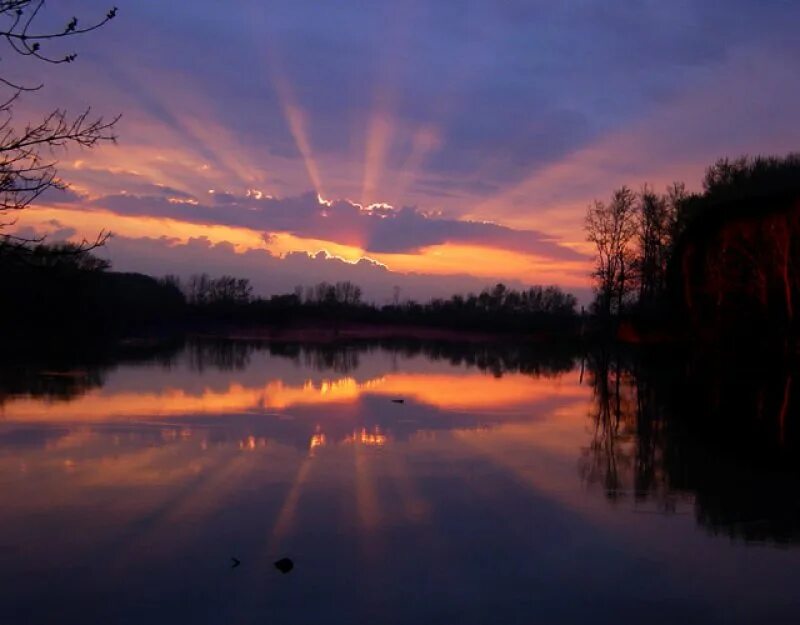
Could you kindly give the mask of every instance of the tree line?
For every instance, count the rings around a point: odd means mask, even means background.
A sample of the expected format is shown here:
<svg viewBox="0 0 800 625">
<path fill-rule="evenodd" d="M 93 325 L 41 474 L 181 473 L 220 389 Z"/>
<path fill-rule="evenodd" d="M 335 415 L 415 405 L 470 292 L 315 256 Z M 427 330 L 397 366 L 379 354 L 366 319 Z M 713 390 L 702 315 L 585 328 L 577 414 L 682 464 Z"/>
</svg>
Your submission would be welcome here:
<svg viewBox="0 0 800 625">
<path fill-rule="evenodd" d="M 235 326 L 318 324 L 324 326 L 351 323 L 421 325 L 444 328 L 496 332 L 574 332 L 578 322 L 576 297 L 554 286 L 537 286 L 517 291 L 500 283 L 483 291 L 422 302 L 395 299 L 391 304 L 381 305 L 364 300 L 362 288 L 350 281 L 324 282 L 308 286 L 297 286 L 293 292 L 264 297 L 256 295 L 249 279 L 227 275 L 215 277 L 202 272 L 183 279 L 173 275 L 157 278 L 140 274 L 111 271 L 111 264 L 80 245 L 72 243 L 27 243 L 0 241 L 0 298 L 14 305 L 0 308 L 0 331 L 6 337 L 27 340 L 31 337 L 79 336 L 90 334 L 100 339 L 116 335 Z"/>
<path fill-rule="evenodd" d="M 448 298 L 435 298 L 427 302 L 401 301 L 397 298 L 390 304 L 381 305 L 363 300 L 362 288 L 350 281 L 324 282 L 309 286 L 298 285 L 293 292 L 265 297 L 255 297 L 248 281 L 227 276 L 212 278 L 202 273 L 182 282 L 174 277 L 166 277 L 162 283 L 174 286 L 184 294 L 190 318 L 246 323 L 359 322 L 393 324 L 424 325 L 457 329 L 525 332 L 552 329 L 574 329 L 577 322 L 577 298 L 555 286 L 537 286 L 521 290 L 512 289 L 503 284 L 497 284 L 478 293 L 456 294 Z"/>
</svg>

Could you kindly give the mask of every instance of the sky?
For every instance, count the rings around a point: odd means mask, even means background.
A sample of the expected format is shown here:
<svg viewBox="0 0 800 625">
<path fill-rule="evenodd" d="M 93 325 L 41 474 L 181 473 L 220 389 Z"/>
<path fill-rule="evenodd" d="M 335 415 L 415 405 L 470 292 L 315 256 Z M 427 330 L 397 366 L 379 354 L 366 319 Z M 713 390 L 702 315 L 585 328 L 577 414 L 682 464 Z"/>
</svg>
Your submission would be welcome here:
<svg viewBox="0 0 800 625">
<path fill-rule="evenodd" d="M 71 65 L 34 65 L 3 55 L 4 76 L 15 79 L 34 76 L 47 86 L 19 102 L 15 120 L 33 119 L 56 106 L 79 113 L 85 106 L 108 117 L 122 112 L 116 145 L 58 152 L 59 173 L 71 186 L 66 193 L 47 193 L 16 222 L 17 231 L 47 233 L 54 239 L 92 237 L 102 228 L 115 234 L 102 252 L 118 270 L 187 276 L 201 271 L 249 277 L 260 295 L 281 292 L 320 281 L 351 280 L 361 284 L 369 300 L 388 301 L 398 286 L 403 297 L 424 298 L 478 290 L 499 281 L 515 287 L 555 283 L 582 296 L 588 293 L 592 251 L 582 230 L 586 206 L 623 184 L 661 188 L 678 179 L 697 189 L 705 167 L 721 156 L 786 153 L 800 148 L 800 2 L 785 0 L 570 1 L 500 0 L 421 1 L 194 0 L 190 3 L 149 0 L 117 0 L 118 16 L 102 29 L 76 39 L 48 44 L 47 52 L 78 52 Z M 110 9 L 97 0 L 64 0 L 48 4 L 42 23 L 63 26 L 74 15 L 87 24 Z"/>
</svg>

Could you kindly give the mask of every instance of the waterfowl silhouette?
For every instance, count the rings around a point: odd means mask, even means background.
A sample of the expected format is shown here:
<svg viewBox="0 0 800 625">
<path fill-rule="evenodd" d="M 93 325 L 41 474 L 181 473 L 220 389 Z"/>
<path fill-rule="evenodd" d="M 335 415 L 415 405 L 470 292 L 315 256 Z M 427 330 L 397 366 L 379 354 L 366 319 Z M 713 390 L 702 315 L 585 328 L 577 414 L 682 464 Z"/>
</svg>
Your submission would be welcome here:
<svg viewBox="0 0 800 625">
<path fill-rule="evenodd" d="M 241 564 L 240 560 L 235 557 L 231 557 L 232 563 L 233 563 L 231 567 L 231 568 L 235 568 L 237 567 Z"/>
<path fill-rule="evenodd" d="M 281 573 L 286 574 L 290 572 L 293 568 L 294 564 L 292 560 L 288 558 L 283 558 L 276 561 L 274 565 Z"/>
</svg>

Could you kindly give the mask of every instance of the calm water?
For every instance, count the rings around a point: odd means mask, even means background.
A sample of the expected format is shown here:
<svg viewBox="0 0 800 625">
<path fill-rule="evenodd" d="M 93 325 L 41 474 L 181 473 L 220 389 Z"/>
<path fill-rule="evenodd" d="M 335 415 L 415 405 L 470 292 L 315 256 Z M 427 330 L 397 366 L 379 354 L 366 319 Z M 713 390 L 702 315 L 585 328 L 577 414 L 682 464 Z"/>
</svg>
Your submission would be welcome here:
<svg viewBox="0 0 800 625">
<path fill-rule="evenodd" d="M 640 363 L 602 357 L 545 356 L 517 351 L 445 347 L 312 349 L 201 342 L 167 353 L 90 367 L 8 368 L 0 401 L 0 623 L 445 623 L 800 623 L 798 481 L 794 462 L 791 376 L 771 375 L 742 389 L 742 378 L 700 385 L 651 374 Z M 284 576 L 271 563 L 287 555 L 296 568 Z"/>
</svg>

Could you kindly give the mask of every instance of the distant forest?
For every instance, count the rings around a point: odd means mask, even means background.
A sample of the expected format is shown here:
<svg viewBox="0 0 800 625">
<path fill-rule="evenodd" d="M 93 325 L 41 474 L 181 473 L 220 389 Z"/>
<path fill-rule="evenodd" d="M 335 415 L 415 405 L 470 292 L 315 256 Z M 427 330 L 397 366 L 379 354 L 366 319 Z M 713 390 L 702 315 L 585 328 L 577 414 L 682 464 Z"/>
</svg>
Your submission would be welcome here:
<svg viewBox="0 0 800 625">
<path fill-rule="evenodd" d="M 578 322 L 576 297 L 555 286 L 538 286 L 520 291 L 498 284 L 479 293 L 420 303 L 409 300 L 382 306 L 364 301 L 360 287 L 348 281 L 296 287 L 295 292 L 265 297 L 254 296 L 249 280 L 230 276 L 212 277 L 204 272 L 183 280 L 175 276 L 156 278 L 140 274 L 112 272 L 109 264 L 82 247 L 67 243 L 53 244 L 39 243 L 28 245 L 0 245 L 0 292 L 4 301 L 14 304 L 0 308 L 1 327 L 13 337 L 46 338 L 91 334 L 99 337 L 189 329 L 214 330 L 259 326 L 278 326 L 364 324 L 422 325 L 437 328 L 499 332 L 574 332 Z"/>
</svg>

